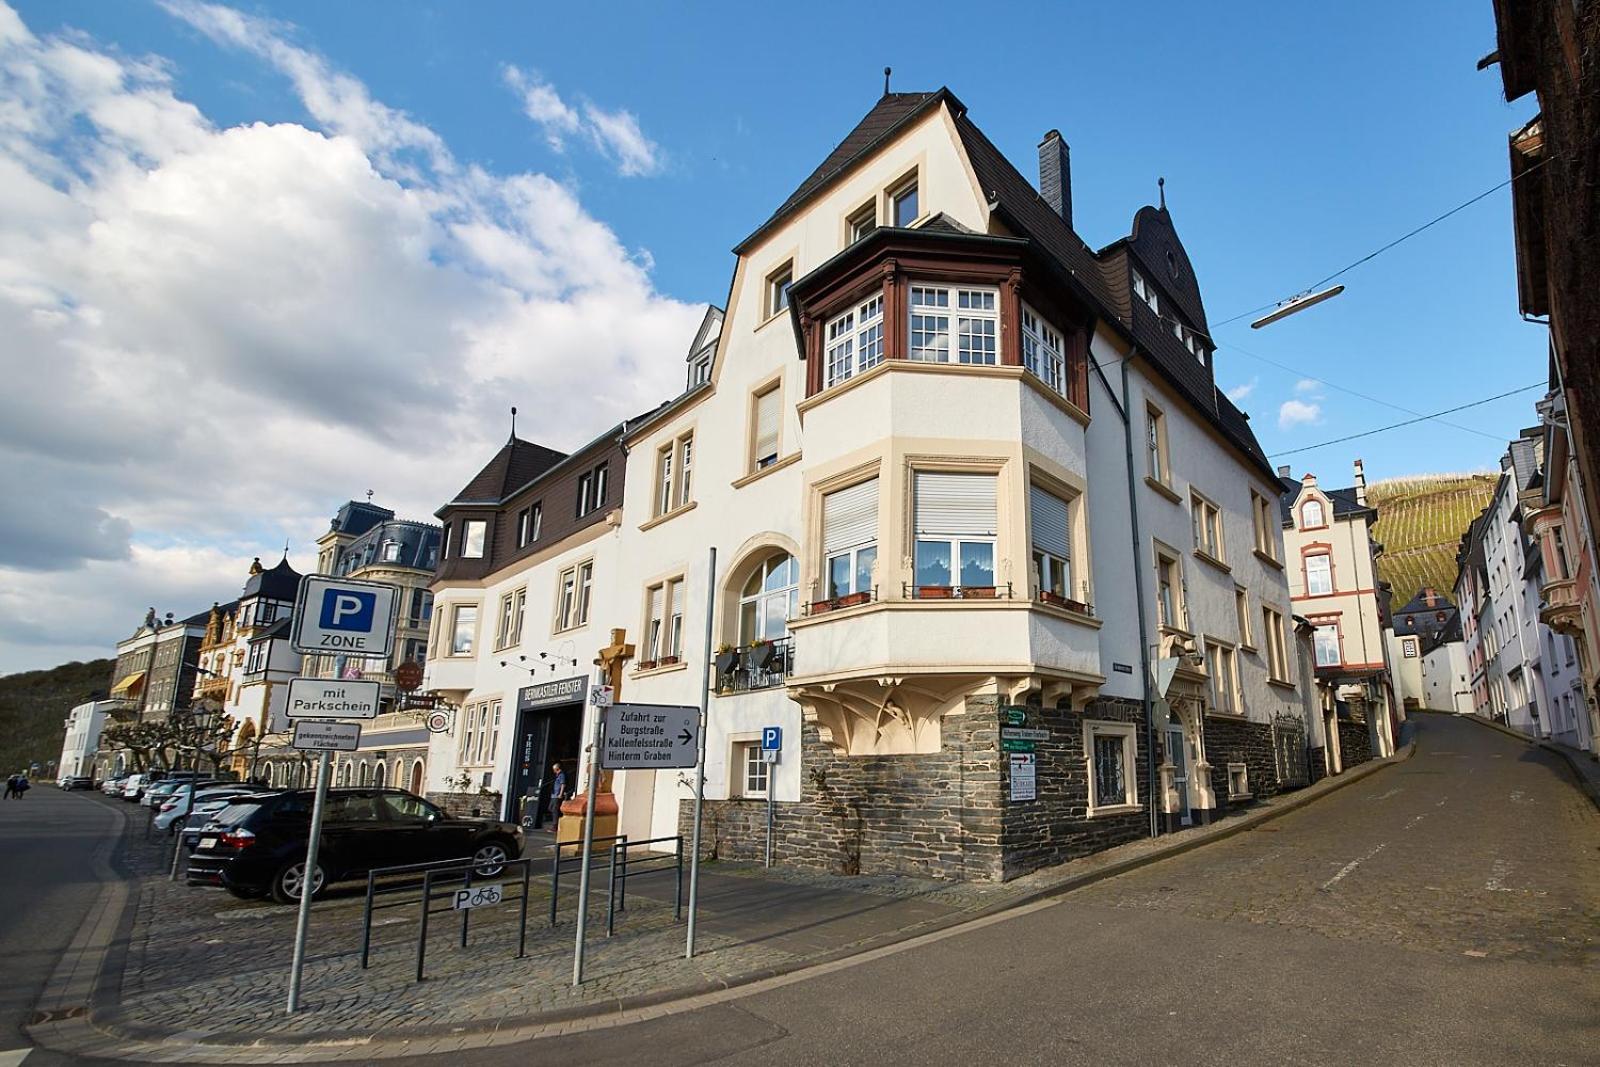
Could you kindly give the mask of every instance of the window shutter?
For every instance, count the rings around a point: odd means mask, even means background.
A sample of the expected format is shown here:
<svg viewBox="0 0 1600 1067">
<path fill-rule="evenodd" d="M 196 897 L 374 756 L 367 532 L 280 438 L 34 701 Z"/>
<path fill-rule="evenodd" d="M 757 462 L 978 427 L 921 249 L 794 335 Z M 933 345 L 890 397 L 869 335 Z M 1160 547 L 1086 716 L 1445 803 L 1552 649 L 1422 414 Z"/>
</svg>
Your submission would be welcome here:
<svg viewBox="0 0 1600 1067">
<path fill-rule="evenodd" d="M 915 477 L 915 528 L 917 534 L 937 534 L 959 536 L 995 536 L 997 532 L 996 476 L 991 474 L 964 474 L 936 472 L 916 472 Z"/>
<path fill-rule="evenodd" d="M 759 460 L 777 454 L 779 447 L 780 423 L 780 411 L 779 404 L 781 393 L 779 389 L 774 388 L 758 397 L 756 402 L 755 437 L 754 459 Z"/>
<path fill-rule="evenodd" d="M 1070 559 L 1070 536 L 1067 503 L 1060 498 L 1036 486 L 1030 486 L 1030 506 L 1032 525 L 1032 540 L 1035 547 L 1061 559 Z"/>
<path fill-rule="evenodd" d="M 878 511 L 878 478 L 874 478 L 825 495 L 823 499 L 823 552 L 828 555 L 876 540 Z"/>
</svg>

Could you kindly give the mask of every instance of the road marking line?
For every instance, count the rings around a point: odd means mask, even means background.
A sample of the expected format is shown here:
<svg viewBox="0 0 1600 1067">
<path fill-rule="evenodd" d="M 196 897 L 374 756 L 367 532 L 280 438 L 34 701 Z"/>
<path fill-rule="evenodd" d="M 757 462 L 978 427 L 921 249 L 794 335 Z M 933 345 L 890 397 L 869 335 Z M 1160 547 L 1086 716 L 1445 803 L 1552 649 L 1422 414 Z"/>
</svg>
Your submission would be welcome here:
<svg viewBox="0 0 1600 1067">
<path fill-rule="evenodd" d="M 1381 800 L 1388 799 L 1402 791 L 1398 788 L 1394 788 L 1380 795 L 1369 796 L 1368 800 Z"/>
<path fill-rule="evenodd" d="M 1512 890 L 1502 884 L 1504 877 L 1510 873 L 1511 869 L 1509 864 L 1501 859 L 1495 859 L 1492 865 L 1492 877 L 1485 883 L 1485 888 L 1490 891 L 1511 892 Z"/>
<path fill-rule="evenodd" d="M 10 1050 L 0 1051 L 0 1067 L 18 1067 L 33 1049 Z"/>
<path fill-rule="evenodd" d="M 1404 829 L 1411 829 L 1426 817 L 1426 813 L 1420 813 L 1411 818 L 1405 825 Z"/>
<path fill-rule="evenodd" d="M 1323 891 L 1329 891 L 1333 886 L 1355 870 L 1364 861 L 1370 859 L 1386 847 L 1386 843 L 1380 843 L 1369 853 L 1348 863 L 1327 882 L 1319 888 Z"/>
</svg>

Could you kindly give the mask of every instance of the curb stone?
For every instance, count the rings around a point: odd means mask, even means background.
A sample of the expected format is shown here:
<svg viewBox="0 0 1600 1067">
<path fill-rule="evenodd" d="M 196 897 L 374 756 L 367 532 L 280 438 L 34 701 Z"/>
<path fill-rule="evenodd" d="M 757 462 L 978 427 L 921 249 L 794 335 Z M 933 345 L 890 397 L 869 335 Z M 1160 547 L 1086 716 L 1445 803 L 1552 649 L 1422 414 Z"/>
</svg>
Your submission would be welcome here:
<svg viewBox="0 0 1600 1067">
<path fill-rule="evenodd" d="M 1041 907 L 1076 890 L 1227 839 L 1304 808 L 1330 794 L 1413 757 L 1416 747 L 1414 737 L 1390 757 L 1372 760 L 1279 798 L 1273 807 L 1242 813 L 1206 828 L 1177 835 L 1170 844 L 1093 869 L 1017 897 L 880 935 L 787 965 L 760 968 L 736 976 L 713 978 L 695 985 L 600 1000 L 528 1016 L 478 1024 L 456 1024 L 385 1039 L 373 1035 L 336 1032 L 308 1035 L 215 1033 L 184 1035 L 118 1019 L 115 1005 L 97 987 L 88 1015 L 26 1028 L 40 1045 L 64 1052 L 160 1062 L 196 1059 L 229 1063 L 322 1062 L 354 1058 L 368 1060 L 424 1054 L 426 1045 L 446 1044 L 453 1050 L 508 1045 L 550 1036 L 615 1027 L 687 1011 L 752 993 L 762 984 L 787 984 L 877 958 Z M 118 927 L 131 920 L 131 909 L 126 909 Z"/>
</svg>

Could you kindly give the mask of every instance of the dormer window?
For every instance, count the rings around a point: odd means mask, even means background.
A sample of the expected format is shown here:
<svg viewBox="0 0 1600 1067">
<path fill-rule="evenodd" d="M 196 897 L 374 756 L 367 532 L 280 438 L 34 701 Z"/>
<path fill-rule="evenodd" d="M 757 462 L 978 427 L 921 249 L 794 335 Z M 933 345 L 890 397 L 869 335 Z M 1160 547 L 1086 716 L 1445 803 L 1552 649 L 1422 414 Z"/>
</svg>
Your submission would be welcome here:
<svg viewBox="0 0 1600 1067">
<path fill-rule="evenodd" d="M 397 562 L 400 557 L 400 543 L 393 541 L 386 541 L 382 547 L 382 559 L 386 562 Z"/>
<path fill-rule="evenodd" d="M 469 520 L 464 524 L 463 541 L 461 553 L 463 558 L 480 558 L 484 556 L 487 529 L 487 522 L 483 520 Z"/>
<path fill-rule="evenodd" d="M 1305 502 L 1301 509 L 1302 528 L 1314 528 L 1321 527 L 1326 525 L 1324 508 L 1320 500 L 1312 499 Z"/>
<path fill-rule="evenodd" d="M 1155 291 L 1137 271 L 1131 271 L 1133 292 L 1146 304 L 1153 313 L 1160 315 L 1160 304 L 1159 299 Z"/>
<path fill-rule="evenodd" d="M 916 181 L 912 180 L 896 189 L 890 194 L 891 216 L 894 226 L 900 228 L 909 228 L 920 216 L 918 187 Z"/>
</svg>

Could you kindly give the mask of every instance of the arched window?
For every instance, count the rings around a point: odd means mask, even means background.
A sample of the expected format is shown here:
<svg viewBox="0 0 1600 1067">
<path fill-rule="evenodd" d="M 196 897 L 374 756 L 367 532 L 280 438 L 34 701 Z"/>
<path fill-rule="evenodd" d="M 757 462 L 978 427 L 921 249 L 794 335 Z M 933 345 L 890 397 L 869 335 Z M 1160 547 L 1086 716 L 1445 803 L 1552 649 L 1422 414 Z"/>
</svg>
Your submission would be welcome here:
<svg viewBox="0 0 1600 1067">
<path fill-rule="evenodd" d="M 402 759 L 396 758 L 393 762 L 391 775 L 389 781 L 392 786 L 398 788 L 403 788 L 407 785 L 404 773 L 404 763 Z"/>
<path fill-rule="evenodd" d="M 423 787 L 424 765 L 421 759 L 413 760 L 411 770 L 410 791 L 421 796 Z"/>
<path fill-rule="evenodd" d="M 343 787 L 349 787 L 350 781 L 352 764 L 349 760 L 345 760 L 340 763 L 339 771 L 338 784 Z"/>
<path fill-rule="evenodd" d="M 1307 528 L 1320 527 L 1326 525 L 1324 507 L 1319 499 L 1309 499 L 1302 507 L 1302 527 Z"/>
<path fill-rule="evenodd" d="M 787 621 L 798 613 L 798 566 L 795 558 L 783 551 L 769 557 L 754 569 L 741 590 L 739 644 L 747 645 L 757 640 L 773 641 L 788 635 Z"/>
<path fill-rule="evenodd" d="M 384 762 L 376 762 L 373 783 L 376 786 L 381 787 L 385 785 L 386 768 Z"/>
<path fill-rule="evenodd" d="M 372 781 L 370 765 L 364 760 L 359 764 L 359 785 L 364 786 L 370 785 Z"/>
</svg>

